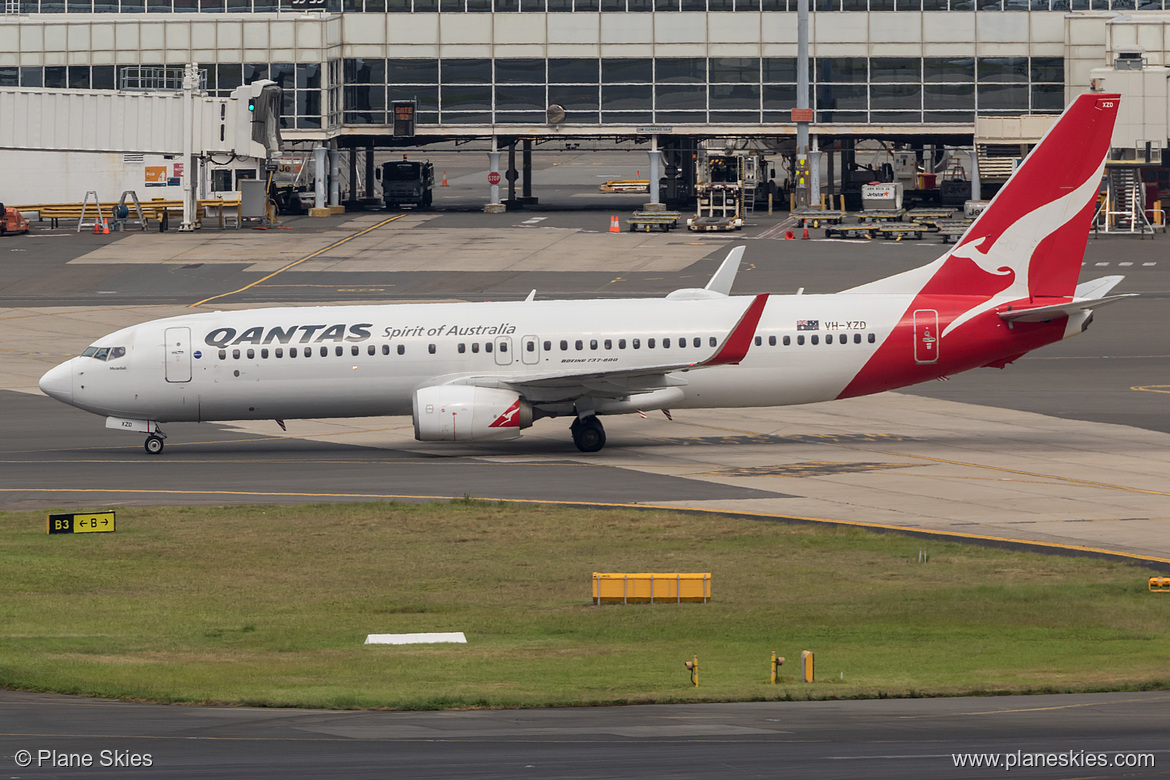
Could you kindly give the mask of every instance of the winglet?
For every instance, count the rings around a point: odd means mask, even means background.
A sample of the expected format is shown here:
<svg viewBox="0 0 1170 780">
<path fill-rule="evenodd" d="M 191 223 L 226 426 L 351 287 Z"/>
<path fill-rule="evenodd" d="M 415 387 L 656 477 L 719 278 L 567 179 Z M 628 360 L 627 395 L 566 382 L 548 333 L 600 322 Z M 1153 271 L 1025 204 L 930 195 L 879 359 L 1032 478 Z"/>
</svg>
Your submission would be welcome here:
<svg viewBox="0 0 1170 780">
<path fill-rule="evenodd" d="M 724 295 L 730 295 L 741 260 L 745 250 L 744 245 L 731 249 L 724 261 L 708 283 L 704 289 Z"/>
</svg>

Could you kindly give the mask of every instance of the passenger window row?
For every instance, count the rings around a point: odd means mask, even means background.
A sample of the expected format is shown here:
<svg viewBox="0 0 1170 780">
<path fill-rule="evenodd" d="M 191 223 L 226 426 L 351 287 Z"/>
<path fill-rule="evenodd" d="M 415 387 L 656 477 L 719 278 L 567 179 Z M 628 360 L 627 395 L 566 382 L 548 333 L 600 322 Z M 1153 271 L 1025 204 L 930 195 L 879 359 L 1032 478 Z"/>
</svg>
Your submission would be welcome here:
<svg viewBox="0 0 1170 780">
<path fill-rule="evenodd" d="M 850 334 L 846 333 L 836 334 L 836 341 L 833 333 L 824 334 L 824 344 L 838 343 L 844 345 L 850 343 Z M 819 334 L 808 335 L 808 344 L 817 345 L 821 343 Z M 861 345 L 863 333 L 852 333 L 852 343 Z M 793 342 L 793 337 L 784 334 L 780 343 L 789 347 Z M 795 345 L 802 345 L 806 344 L 806 335 L 798 334 L 795 338 Z M 778 340 L 775 335 L 767 336 L 767 342 L 769 346 L 777 346 Z M 872 333 L 867 333 L 865 338 L 866 342 L 871 344 L 876 343 L 876 336 Z M 762 346 L 764 342 L 763 336 L 757 335 L 754 340 L 755 346 Z"/>
<path fill-rule="evenodd" d="M 286 356 L 290 358 L 305 357 L 314 357 L 314 348 L 310 346 L 302 348 L 294 347 L 276 347 L 271 350 L 267 347 L 257 350 L 253 348 L 242 350 L 237 348 L 230 350 L 230 358 L 235 359 L 255 359 L 258 353 L 261 360 L 271 357 L 280 359 Z M 317 354 L 321 357 L 328 357 L 330 353 L 330 346 L 319 346 Z M 366 349 L 367 355 L 374 356 L 379 352 L 377 345 L 369 344 Z M 345 346 L 334 346 L 333 351 L 335 356 L 342 357 L 345 353 Z M 383 344 L 380 349 L 381 355 L 391 355 L 391 345 Z M 229 356 L 229 351 L 225 349 L 219 349 L 218 354 L 219 360 L 226 360 Z M 351 345 L 350 350 L 351 356 L 360 356 L 361 348 L 356 345 Z M 396 348 L 396 354 L 405 355 L 405 345 L 399 344 Z M 429 349 L 431 354 L 435 354 L 435 344 L 430 344 Z"/>
<path fill-rule="evenodd" d="M 570 351 L 570 342 L 574 351 L 584 351 L 588 342 L 588 349 L 594 351 L 599 349 L 610 350 L 614 349 L 615 343 L 614 339 L 606 339 L 602 340 L 592 339 L 588 340 L 578 339 L 571 342 L 564 338 L 558 343 L 560 351 Z M 661 348 L 667 349 L 675 345 L 679 348 L 686 348 L 691 345 L 695 349 L 703 346 L 703 338 L 682 336 L 675 339 L 664 337 L 660 339 Z M 616 340 L 617 350 L 625 350 L 628 346 L 634 350 L 639 350 L 643 348 L 643 340 L 639 338 L 626 339 L 622 338 Z M 645 339 L 645 349 L 656 349 L 659 345 L 659 339 L 653 337 Z M 545 340 L 543 344 L 545 352 L 551 352 L 553 348 L 553 341 Z M 710 347 L 718 347 L 718 339 L 712 336 L 707 338 Z M 528 351 L 534 351 L 534 343 L 528 342 Z"/>
<path fill-rule="evenodd" d="M 290 347 L 233 349 L 219 349 L 218 359 L 257 359 L 281 358 L 313 357 L 315 353 L 321 357 L 329 357 L 331 350 L 330 346 L 311 347 Z M 669 348 L 700 348 L 704 339 L 700 337 L 650 337 L 645 339 L 645 349 Z M 466 354 L 469 346 L 471 354 L 490 353 L 497 348 L 502 354 L 508 351 L 507 341 L 496 344 L 485 342 L 457 343 L 458 354 Z M 90 347 L 83 354 L 100 360 L 113 359 L 125 355 L 125 349 L 120 347 L 99 349 Z M 614 339 L 589 339 L 587 349 L 594 351 L 599 349 L 612 350 L 615 344 Z M 643 340 L 638 338 L 616 340 L 617 349 L 626 350 L 628 346 L 634 350 L 643 349 Z M 850 340 L 850 333 L 835 334 L 824 334 L 824 344 L 847 344 Z M 370 356 L 392 354 L 391 345 L 366 345 L 366 353 Z M 775 346 L 779 343 L 789 347 L 793 342 L 793 337 L 785 334 L 779 342 L 776 335 L 767 336 L 768 346 Z M 585 351 L 586 339 L 572 340 L 572 348 L 577 351 Z M 331 348 L 336 357 L 345 356 L 346 348 L 339 345 Z M 349 354 L 354 357 L 360 356 L 362 349 L 357 345 L 350 345 Z M 570 351 L 570 340 L 562 339 L 558 344 L 561 351 Z M 819 333 L 807 336 L 809 344 L 816 345 L 820 343 Z M 862 333 L 852 333 L 852 344 L 862 344 Z M 800 334 L 795 337 L 795 345 L 806 344 L 806 334 Z M 553 341 L 545 340 L 542 346 L 547 353 L 553 351 Z M 406 353 L 405 345 L 399 343 L 394 350 L 398 356 Z M 536 342 L 525 341 L 525 350 L 534 353 Z M 754 340 L 755 346 L 764 346 L 764 336 L 756 335 Z M 708 336 L 708 345 L 713 348 L 718 346 L 718 338 Z M 427 347 L 428 354 L 437 354 L 437 345 L 431 342 Z M 875 334 L 868 333 L 865 340 L 872 344 L 876 342 Z"/>
</svg>

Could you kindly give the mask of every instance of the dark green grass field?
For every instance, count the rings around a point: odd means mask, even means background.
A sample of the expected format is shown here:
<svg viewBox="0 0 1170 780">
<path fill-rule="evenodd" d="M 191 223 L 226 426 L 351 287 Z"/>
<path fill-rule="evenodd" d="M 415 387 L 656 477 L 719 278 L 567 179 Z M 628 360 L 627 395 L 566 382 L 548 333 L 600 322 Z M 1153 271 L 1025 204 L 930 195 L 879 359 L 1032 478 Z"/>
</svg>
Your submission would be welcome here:
<svg viewBox="0 0 1170 780">
<path fill-rule="evenodd" d="M 1013 552 L 850 529 L 796 526 L 726 516 L 535 506 L 459 501 L 448 504 L 370 504 L 119 510 L 117 534 L 45 535 L 44 514 L 0 512 L 0 687 L 142 700 L 336 708 L 435 708 L 1108 690 L 1164 687 L 1170 680 L 1170 595 L 1147 593 L 1147 577 L 1164 572 L 1117 562 Z M 712 572 L 712 603 L 592 606 L 593 572 Z M 367 633 L 464 631 L 467 645 L 365 646 Z M 803 649 L 815 651 L 817 682 L 798 682 L 796 661 Z M 772 650 L 790 659 L 777 686 L 767 684 Z M 700 656 L 700 687 L 692 687 L 683 661 Z"/>
</svg>

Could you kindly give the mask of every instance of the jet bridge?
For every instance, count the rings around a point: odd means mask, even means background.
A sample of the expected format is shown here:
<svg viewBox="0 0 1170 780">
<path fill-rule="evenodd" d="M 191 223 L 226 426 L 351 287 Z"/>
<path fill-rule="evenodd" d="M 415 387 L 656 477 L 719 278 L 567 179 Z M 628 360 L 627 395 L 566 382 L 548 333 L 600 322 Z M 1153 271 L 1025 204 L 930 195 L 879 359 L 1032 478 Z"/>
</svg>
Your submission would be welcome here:
<svg viewBox="0 0 1170 780">
<path fill-rule="evenodd" d="M 160 155 L 171 162 L 159 175 L 163 183 L 181 187 L 184 206 L 183 230 L 193 229 L 197 177 L 201 161 L 213 154 L 268 161 L 279 153 L 281 142 L 279 127 L 282 89 L 267 79 L 237 88 L 229 98 L 209 97 L 202 90 L 198 67 L 188 64 L 179 77 L 168 79 L 123 79 L 123 90 L 90 90 L 0 89 L 0 155 L 5 173 L 2 197 L 10 202 L 48 202 L 77 199 L 79 193 L 100 188 L 103 183 L 120 191 L 136 187 L 116 185 L 109 155 L 123 155 L 123 161 L 143 162 L 145 155 Z M 143 175 L 149 187 L 151 171 Z"/>
</svg>

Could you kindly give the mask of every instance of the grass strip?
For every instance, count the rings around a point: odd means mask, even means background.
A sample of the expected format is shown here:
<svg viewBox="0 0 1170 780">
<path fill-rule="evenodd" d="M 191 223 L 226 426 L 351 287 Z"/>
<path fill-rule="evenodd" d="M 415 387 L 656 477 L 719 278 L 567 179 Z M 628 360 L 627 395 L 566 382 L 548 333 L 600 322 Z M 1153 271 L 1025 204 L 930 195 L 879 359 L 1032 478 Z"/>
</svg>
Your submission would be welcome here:
<svg viewBox="0 0 1170 780">
<path fill-rule="evenodd" d="M 1170 595 L 1147 593 L 1147 577 L 1163 572 L 1115 561 L 1042 555 L 843 528 L 812 527 L 714 515 L 521 505 L 470 500 L 431 504 L 367 504 L 119 509 L 117 534 L 46 535 L 41 513 L 0 513 L 0 687 L 138 700 L 322 708 L 413 709 L 1118 690 L 1166 687 L 1170 653 Z M 592 606 L 593 571 L 712 572 L 712 603 Z M 367 634 L 464 631 L 469 645 L 363 646 Z M 803 649 L 815 651 L 818 681 L 799 683 L 796 661 Z M 769 657 L 774 650 L 789 658 L 777 686 L 768 685 Z M 683 661 L 700 656 L 700 688 L 692 687 Z"/>
</svg>

